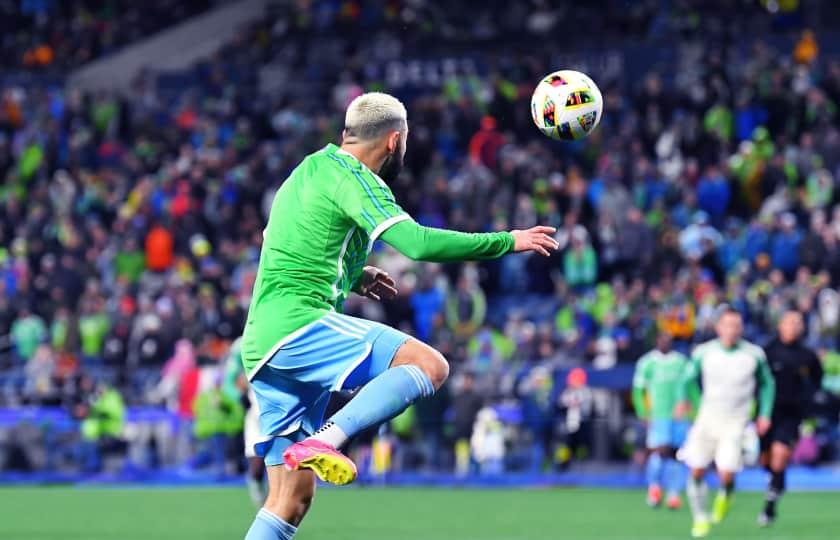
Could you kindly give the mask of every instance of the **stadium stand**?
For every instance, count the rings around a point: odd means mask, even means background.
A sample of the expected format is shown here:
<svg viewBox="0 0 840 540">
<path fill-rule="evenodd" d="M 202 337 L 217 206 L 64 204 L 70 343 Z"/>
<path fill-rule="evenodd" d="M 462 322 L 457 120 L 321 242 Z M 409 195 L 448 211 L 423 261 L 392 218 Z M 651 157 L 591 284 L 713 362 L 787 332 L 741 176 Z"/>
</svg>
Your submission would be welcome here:
<svg viewBox="0 0 840 540">
<path fill-rule="evenodd" d="M 92 93 L 0 81 L 0 404 L 13 411 L 24 405 L 61 407 L 68 413 L 50 418 L 74 432 L 85 417 L 85 387 L 116 388 L 135 419 L 150 407 L 173 415 L 154 418 L 136 439 L 158 454 L 137 461 L 171 466 L 186 462 L 195 450 L 182 427 L 193 420 L 188 398 L 214 378 L 230 341 L 242 333 L 268 206 L 275 191 L 302 156 L 338 138 L 345 104 L 365 90 L 386 89 L 406 101 L 411 131 L 405 171 L 393 189 L 400 204 L 423 224 L 472 231 L 527 227 L 539 222 L 558 224 L 561 250 L 550 258 L 514 257 L 479 264 L 419 265 L 377 245 L 373 261 L 396 277 L 402 296 L 384 304 L 348 299 L 346 311 L 409 330 L 444 352 L 454 366 L 453 389 L 474 377 L 479 403 L 454 390 L 418 407 L 392 425 L 402 468 L 455 466 L 429 460 L 449 438 L 450 409 L 475 416 L 481 406 L 494 406 L 498 420 L 515 427 L 522 441 L 503 457 L 509 469 L 540 467 L 558 445 L 597 460 L 628 459 L 630 365 L 651 345 L 657 329 L 670 331 L 683 351 L 711 335 L 715 306 L 726 300 L 744 314 L 750 340 L 767 340 L 784 306 L 793 304 L 807 313 L 807 343 L 819 350 L 828 375 L 813 414 L 823 460 L 837 459 L 840 400 L 840 189 L 840 62 L 836 58 L 840 20 L 832 7 L 772 16 L 757 3 L 738 3 L 742 18 L 718 7 L 728 2 L 674 2 L 669 13 L 656 2 L 637 2 L 634 10 L 551 10 L 546 2 L 515 3 L 501 22 L 491 16 L 504 2 L 457 2 L 443 15 L 433 2 L 324 2 L 277 3 L 217 53 L 186 72 L 140 74 L 129 94 Z M 205 1 L 174 12 L 170 1 L 145 2 L 143 11 L 114 1 L 106 11 L 89 10 L 86 2 L 46 2 L 11 2 L 11 33 L 0 40 L 0 56 L 13 67 L 67 74 L 71 68 L 210 7 Z M 534 129 L 528 112 L 531 90 L 547 66 L 583 66 L 600 84 L 606 101 L 602 126 L 584 143 L 552 143 Z M 586 405 L 568 400 L 567 374 L 575 367 L 586 367 Z M 572 406 L 584 417 L 580 434 L 565 421 Z M 39 462 L 77 467 L 75 456 L 49 456 Z M 24 414 L 8 413 L 5 425 L 22 430 Z M 569 42 L 549 37 L 561 23 Z"/>
</svg>

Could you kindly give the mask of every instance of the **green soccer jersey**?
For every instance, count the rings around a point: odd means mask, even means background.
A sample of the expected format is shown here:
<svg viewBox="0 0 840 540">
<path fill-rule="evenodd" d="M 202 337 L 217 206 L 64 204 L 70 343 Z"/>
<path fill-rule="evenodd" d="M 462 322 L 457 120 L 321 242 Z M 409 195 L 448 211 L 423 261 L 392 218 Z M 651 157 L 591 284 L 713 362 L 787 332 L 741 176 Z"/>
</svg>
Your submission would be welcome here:
<svg viewBox="0 0 840 540">
<path fill-rule="evenodd" d="M 279 349 L 292 333 L 332 311 L 340 312 L 344 301 L 356 285 L 375 240 L 379 237 L 412 259 L 434 261 L 469 260 L 497 257 L 512 250 L 514 241 L 510 233 L 462 233 L 420 226 L 400 208 L 386 183 L 348 152 L 330 143 L 325 148 L 306 157 L 279 189 L 273 202 L 265 231 L 258 272 L 242 342 L 242 359 L 247 374 L 251 379 L 273 351 Z"/>
<path fill-rule="evenodd" d="M 686 357 L 675 350 L 665 354 L 655 349 L 642 356 L 638 361 L 635 370 L 633 381 L 633 403 L 637 414 L 640 418 L 651 419 L 668 419 L 672 418 L 678 395 L 678 390 L 683 378 L 683 371 L 687 364 Z"/>
</svg>

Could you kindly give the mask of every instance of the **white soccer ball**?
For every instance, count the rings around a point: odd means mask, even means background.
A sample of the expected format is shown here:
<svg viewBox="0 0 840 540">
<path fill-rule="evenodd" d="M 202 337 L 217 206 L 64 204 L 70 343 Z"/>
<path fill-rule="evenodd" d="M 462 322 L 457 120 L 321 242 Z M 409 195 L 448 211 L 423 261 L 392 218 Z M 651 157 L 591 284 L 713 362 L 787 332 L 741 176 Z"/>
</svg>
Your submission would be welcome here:
<svg viewBox="0 0 840 540">
<path fill-rule="evenodd" d="M 532 96 L 531 105 L 532 118 L 539 129 L 548 137 L 560 140 L 572 140 L 584 138 L 592 132 L 601 120 L 603 105 L 602 95 L 596 84 L 585 74 L 572 70 L 561 70 L 552 73 L 543 78 L 536 87 Z"/>
</svg>

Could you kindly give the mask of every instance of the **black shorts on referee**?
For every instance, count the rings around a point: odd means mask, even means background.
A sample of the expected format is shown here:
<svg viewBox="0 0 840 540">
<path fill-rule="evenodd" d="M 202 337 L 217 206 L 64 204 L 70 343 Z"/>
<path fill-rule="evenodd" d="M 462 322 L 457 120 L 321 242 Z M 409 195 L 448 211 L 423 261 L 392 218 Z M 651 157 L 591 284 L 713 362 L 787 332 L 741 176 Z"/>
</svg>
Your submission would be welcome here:
<svg viewBox="0 0 840 540">
<path fill-rule="evenodd" d="M 799 437 L 799 427 L 802 421 L 801 415 L 788 415 L 773 416 L 771 420 L 771 426 L 767 433 L 760 439 L 760 448 L 762 452 L 768 451 L 774 442 L 778 442 L 793 448 Z"/>
</svg>

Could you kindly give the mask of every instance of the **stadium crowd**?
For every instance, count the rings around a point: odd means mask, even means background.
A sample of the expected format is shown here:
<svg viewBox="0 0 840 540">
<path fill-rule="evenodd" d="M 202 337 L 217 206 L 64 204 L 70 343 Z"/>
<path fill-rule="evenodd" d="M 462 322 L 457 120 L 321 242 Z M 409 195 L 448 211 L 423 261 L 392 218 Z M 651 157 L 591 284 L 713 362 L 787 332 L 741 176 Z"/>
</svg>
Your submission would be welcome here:
<svg viewBox="0 0 840 540">
<path fill-rule="evenodd" d="M 170 0 L 153 0 L 140 5 L 135 2 L 116 0 L 97 2 L 81 0 L 23 0 L 0 2 L 0 67 L 11 70 L 22 68 L 39 73 L 61 74 L 90 61 L 111 53 L 129 44 L 204 11 L 220 1 L 200 0 L 181 2 Z"/>
<path fill-rule="evenodd" d="M 548 3 L 536 2 L 534 11 L 512 9 L 505 28 L 496 28 L 486 9 L 473 18 L 450 17 L 454 28 L 436 47 L 457 47 L 483 36 L 497 46 L 472 54 L 470 63 L 420 76 L 429 86 L 410 85 L 411 73 L 385 69 L 408 51 L 427 46 L 437 11 L 427 2 L 388 3 L 392 8 L 374 11 L 353 2 L 299 2 L 292 11 L 276 10 L 190 74 L 190 84 L 177 90 L 161 87 L 149 74 L 140 75 L 131 95 L 121 96 L 19 85 L 2 88 L 0 111 L 0 279 L 0 404 L 64 405 L 82 419 L 103 406 L 102 418 L 122 418 L 124 406 L 166 403 L 186 421 L 193 420 L 195 396 L 217 389 L 228 344 L 241 333 L 255 275 L 265 219 L 274 192 L 301 157 L 340 137 L 343 107 L 363 90 L 394 87 L 409 110 L 410 134 L 405 170 L 393 189 L 400 204 L 422 224 L 473 231 L 525 228 L 538 222 L 557 224 L 561 249 L 550 258 L 515 256 L 479 264 L 427 265 L 413 262 L 384 245 L 377 245 L 371 261 L 394 275 L 401 293 L 397 300 L 380 304 L 354 297 L 346 301 L 346 311 L 406 329 L 440 349 L 454 366 L 453 388 L 393 421 L 392 430 L 411 459 L 430 461 L 436 446 L 456 439 L 452 461 L 463 470 L 470 454 L 490 471 L 507 461 L 503 417 L 488 405 L 516 405 L 522 412 L 522 430 L 537 452 L 522 461 L 540 467 L 546 451 L 563 439 L 565 456 L 590 446 L 592 420 L 606 415 L 617 399 L 588 388 L 581 365 L 600 370 L 634 362 L 662 331 L 672 334 L 682 350 L 710 336 L 715 305 L 726 300 L 745 315 L 747 339 L 768 340 L 784 306 L 794 305 L 807 314 L 807 343 L 818 349 L 826 371 L 822 401 L 814 409 L 824 457 L 836 456 L 840 365 L 840 61 L 820 55 L 819 34 L 803 32 L 788 51 L 764 43 L 711 47 L 711 41 L 686 41 L 672 69 L 648 72 L 634 85 L 621 69 L 606 79 L 593 72 L 606 102 L 601 126 L 586 142 L 563 144 L 547 140 L 532 126 L 528 110 L 533 85 L 551 64 L 554 44 L 542 52 L 500 47 L 498 36 L 522 27 L 543 36 L 559 23 Z M 654 16 L 648 2 L 622 22 L 626 35 L 661 40 L 701 31 Z M 234 432 L 218 414 L 223 400 L 203 399 L 213 432 Z M 77 48 L 56 48 L 62 66 L 78 64 Z M 92 441 L 119 429 L 101 423 L 87 428 Z M 374 28 L 373 40 L 357 42 L 352 31 Z M 103 389 L 94 403 L 89 396 L 94 384 Z M 5 40 L 2 51 L 25 43 Z M 737 28 L 719 31 L 731 41 Z M 715 29 L 714 17 L 699 19 Z M 409 27 L 398 39 L 393 28 Z M 237 404 L 223 409 L 238 416 Z M 700 9 L 685 1 L 680 9 Z"/>
</svg>

